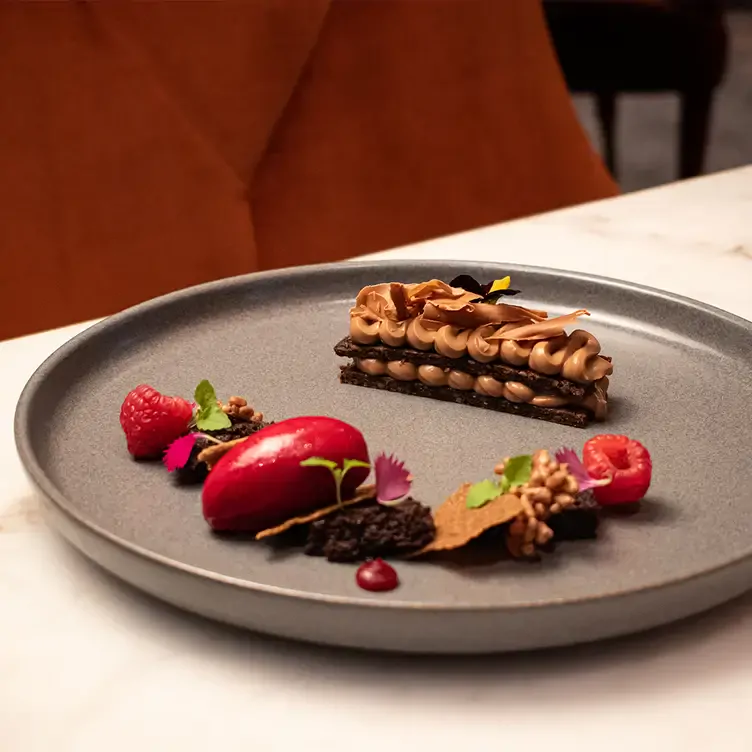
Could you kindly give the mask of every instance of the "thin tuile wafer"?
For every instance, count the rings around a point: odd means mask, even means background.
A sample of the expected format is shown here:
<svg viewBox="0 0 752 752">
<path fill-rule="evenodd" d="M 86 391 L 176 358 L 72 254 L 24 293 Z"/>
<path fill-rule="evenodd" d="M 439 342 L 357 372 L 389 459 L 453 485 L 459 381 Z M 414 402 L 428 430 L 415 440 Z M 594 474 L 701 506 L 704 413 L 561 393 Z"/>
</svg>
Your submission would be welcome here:
<svg viewBox="0 0 752 752">
<path fill-rule="evenodd" d="M 350 499 L 343 500 L 341 504 L 336 504 L 316 510 L 306 515 L 291 518 L 275 527 L 264 530 L 256 534 L 255 539 L 259 540 L 277 535 L 297 525 L 315 521 L 341 509 L 348 506 L 354 505 L 371 498 L 375 498 L 375 485 L 366 485 L 358 488 L 355 495 Z"/>
<path fill-rule="evenodd" d="M 436 530 L 436 534 L 433 541 L 414 555 L 415 556 L 437 551 L 453 550 L 462 547 L 488 530 L 516 518 L 523 510 L 520 498 L 513 494 L 505 494 L 496 498 L 479 508 L 469 509 L 466 504 L 467 496 L 472 484 L 466 483 L 454 492 L 433 514 Z"/>
<path fill-rule="evenodd" d="M 211 445 L 200 452 L 197 457 L 197 461 L 205 463 L 210 470 L 221 458 L 235 446 L 251 437 L 246 436 L 226 442 Z"/>
</svg>

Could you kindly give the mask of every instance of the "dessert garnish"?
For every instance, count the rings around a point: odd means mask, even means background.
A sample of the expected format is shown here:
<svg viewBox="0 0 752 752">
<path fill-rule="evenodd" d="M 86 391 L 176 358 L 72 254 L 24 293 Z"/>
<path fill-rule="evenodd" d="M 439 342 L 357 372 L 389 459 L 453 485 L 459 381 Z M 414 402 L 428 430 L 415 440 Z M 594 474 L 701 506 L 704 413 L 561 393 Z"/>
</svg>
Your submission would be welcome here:
<svg viewBox="0 0 752 752">
<path fill-rule="evenodd" d="M 377 500 L 382 504 L 390 505 L 398 503 L 406 498 L 410 491 L 413 477 L 405 467 L 403 462 L 399 461 L 393 454 L 388 456 L 384 453 L 380 453 L 374 461 L 374 470 Z"/>
<path fill-rule="evenodd" d="M 585 329 L 565 330 L 590 313 L 585 308 L 550 318 L 547 312 L 499 302 L 498 297 L 508 292 L 509 278 L 482 285 L 465 274 L 450 285 L 436 279 L 417 284 L 385 283 L 363 287 L 350 311 L 350 334 L 334 346 L 335 353 L 351 361 L 341 368 L 341 383 L 468 405 L 584 428 L 593 420 L 606 419 L 608 379 L 613 370 L 611 360 L 601 354 L 599 341 Z"/>
<path fill-rule="evenodd" d="M 399 579 L 396 570 L 380 558 L 377 558 L 366 562 L 361 565 L 356 572 L 356 581 L 359 587 L 367 591 L 380 592 L 395 590 L 399 584 Z"/>
<path fill-rule="evenodd" d="M 134 389 L 125 397 L 120 410 L 120 424 L 126 436 L 128 452 L 136 458 L 146 459 L 159 457 L 168 445 L 187 431 L 193 416 L 193 406 L 183 398 L 163 395 L 151 386 L 141 384 Z"/>
<path fill-rule="evenodd" d="M 223 409 L 217 398 L 215 390 L 208 380 L 202 380 L 195 389 L 194 398 L 198 407 L 195 419 L 195 425 L 198 430 L 205 431 L 227 429 L 232 425 L 231 419 Z"/>
<path fill-rule="evenodd" d="M 195 392 L 195 405 L 179 397 L 168 397 L 143 384 L 128 394 L 120 410 L 130 452 L 137 457 L 162 457 L 169 472 L 205 481 L 202 498 L 204 516 L 213 530 L 252 532 L 258 541 L 278 536 L 292 528 L 298 528 L 294 539 L 306 555 L 323 557 L 332 562 L 366 562 L 356 574 L 359 586 L 376 591 L 396 588 L 397 574 L 383 559 L 411 557 L 458 549 L 476 541 L 478 546 L 496 546 L 499 551 L 519 560 L 537 560 L 558 541 L 594 538 L 598 530 L 600 506 L 638 503 L 650 486 L 652 471 L 651 455 L 641 443 L 626 436 L 600 435 L 585 442 L 581 461 L 574 449 L 568 447 L 505 457 L 494 467 L 493 477 L 461 485 L 435 511 L 411 497 L 412 475 L 394 454 L 379 453 L 371 466 L 366 440 L 358 429 L 338 419 L 321 416 L 297 417 L 269 425 L 242 397 L 232 397 L 223 405 L 209 381 L 201 381 Z M 421 294 L 444 293 L 443 283 L 425 283 Z M 396 308 L 409 305 L 409 294 Z M 292 538 L 281 538 L 282 545 L 290 545 Z M 373 483 L 365 485 L 372 469 Z"/>
<path fill-rule="evenodd" d="M 576 509 L 581 519 L 572 524 L 557 526 L 562 534 L 568 533 L 573 537 L 592 537 L 598 522 L 592 522 L 592 506 L 580 498 L 580 492 L 601 486 L 583 481 L 583 489 L 567 464 L 554 457 L 546 450 L 539 450 L 532 454 L 504 458 L 494 469 L 496 480 L 485 480 L 475 484 L 464 484 L 435 512 L 436 538 L 421 553 L 460 548 L 490 529 L 507 524 L 505 543 L 508 551 L 514 558 L 535 558 L 540 550 L 554 539 L 555 531 L 548 523 L 554 516 Z M 571 458 L 569 453 L 563 453 L 563 457 Z"/>
<path fill-rule="evenodd" d="M 296 526 L 311 523 L 335 513 L 345 508 L 367 502 L 373 503 L 375 496 L 375 487 L 371 485 L 363 485 L 358 488 L 352 497 L 344 500 L 340 503 L 336 503 L 325 506 L 306 514 L 290 518 L 276 526 L 256 533 L 255 540 L 261 540 L 278 535 Z"/>
<path fill-rule="evenodd" d="M 575 477 L 570 472 L 567 464 L 560 462 L 546 449 L 534 452 L 532 456 L 529 477 L 525 482 L 510 489 L 510 493 L 519 497 L 522 505 L 522 511 L 509 527 L 506 537 L 506 543 L 509 553 L 516 558 L 535 558 L 539 548 L 546 545 L 553 539 L 554 533 L 547 523 L 552 517 L 565 511 L 575 505 L 579 491 L 579 485 Z M 504 473 L 510 458 L 506 458 L 493 470 L 497 474 Z"/>
<path fill-rule="evenodd" d="M 610 505 L 634 503 L 642 499 L 646 494 L 652 480 L 652 462 L 649 452 L 640 442 L 621 435 L 599 435 L 587 441 L 583 449 L 583 461 L 589 475 L 595 479 L 610 481 L 606 484 L 595 486 L 593 492 L 598 503 L 602 505 Z"/>
<path fill-rule="evenodd" d="M 520 290 L 510 289 L 511 280 L 509 276 L 483 284 L 479 282 L 470 275 L 459 275 L 449 282 L 451 287 L 463 289 L 481 296 L 483 302 L 496 303 L 501 296 L 511 296 L 519 294 Z"/>
<path fill-rule="evenodd" d="M 435 539 L 418 552 L 422 554 L 437 551 L 445 551 L 461 548 L 487 531 L 517 518 L 523 512 L 523 506 L 519 497 L 510 493 L 500 494 L 481 506 L 474 508 L 468 507 L 467 500 L 472 484 L 468 483 L 461 485 L 434 513 L 434 520 L 436 531 Z"/>
<path fill-rule="evenodd" d="M 475 484 L 470 488 L 467 494 L 466 504 L 468 508 L 479 508 L 494 499 L 506 493 L 514 487 L 521 486 L 529 480 L 532 470 L 532 455 L 523 455 L 510 458 L 504 463 L 497 480 L 485 480 Z"/>
<path fill-rule="evenodd" d="M 330 468 L 323 466 L 302 466 L 302 462 L 312 457 L 323 457 L 342 469 L 345 460 L 359 461 L 363 466 L 353 466 L 341 477 L 340 500 L 351 498 L 369 473 L 369 457 L 364 437 L 355 427 L 334 418 L 316 416 L 292 418 L 270 425 L 234 446 L 214 465 L 205 482 L 202 496 L 204 517 L 214 530 L 242 530 L 255 533 L 281 524 L 290 518 L 307 514 L 337 501 Z"/>
<path fill-rule="evenodd" d="M 332 474 L 335 486 L 336 500 L 337 506 L 342 506 L 343 501 L 342 492 L 342 485 L 345 475 L 351 470 L 355 468 L 366 468 L 370 470 L 370 466 L 369 462 L 356 459 L 343 459 L 340 467 L 338 462 L 321 457 L 310 457 L 300 462 L 301 467 L 326 467 Z"/>
<path fill-rule="evenodd" d="M 172 473 L 183 468 L 189 461 L 198 440 L 203 439 L 209 441 L 215 441 L 218 445 L 220 442 L 213 439 L 206 434 L 194 432 L 186 434 L 175 440 L 169 445 L 163 456 L 163 462 L 168 471 Z"/>
<path fill-rule="evenodd" d="M 595 487 L 608 485 L 612 480 L 611 476 L 603 478 L 597 478 L 592 476 L 577 455 L 573 449 L 564 447 L 556 451 L 554 456 L 559 463 L 566 464 L 569 472 L 573 476 L 577 482 L 579 491 L 583 492 Z"/>
<path fill-rule="evenodd" d="M 120 422 L 126 436 L 129 452 L 138 459 L 155 459 L 164 454 L 163 460 L 169 472 L 176 472 L 183 481 L 203 481 L 208 469 L 198 455 L 207 448 L 246 437 L 266 426 L 262 413 L 254 411 L 242 397 L 230 397 L 227 406 L 217 399 L 214 388 L 208 380 L 204 380 L 195 388 L 193 405 L 182 397 L 167 397 L 146 384 L 138 386 L 127 395 L 121 407 Z M 218 458 L 222 453 L 216 451 L 208 456 Z"/>
</svg>

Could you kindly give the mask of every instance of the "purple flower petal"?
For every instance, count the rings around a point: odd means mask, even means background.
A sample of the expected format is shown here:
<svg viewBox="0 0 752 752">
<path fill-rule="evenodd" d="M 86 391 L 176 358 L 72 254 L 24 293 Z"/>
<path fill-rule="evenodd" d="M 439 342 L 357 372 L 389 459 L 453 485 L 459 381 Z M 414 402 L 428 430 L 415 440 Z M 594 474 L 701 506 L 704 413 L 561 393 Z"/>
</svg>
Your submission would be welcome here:
<svg viewBox="0 0 752 752">
<path fill-rule="evenodd" d="M 611 482 L 611 478 L 601 479 L 596 479 L 590 476 L 585 466 L 581 461 L 574 450 L 570 448 L 562 448 L 555 452 L 555 457 L 558 463 L 567 463 L 569 472 L 577 481 L 580 492 L 599 486 L 604 486 Z"/>
<path fill-rule="evenodd" d="M 171 443 L 165 452 L 163 462 L 169 472 L 173 472 L 178 469 L 183 468 L 187 463 L 189 459 L 196 440 L 201 434 L 195 433 L 191 433 L 177 439 Z"/>
<path fill-rule="evenodd" d="M 392 455 L 388 456 L 383 452 L 375 458 L 374 466 L 377 500 L 381 503 L 392 503 L 400 501 L 410 492 L 412 478 L 409 471 L 405 469 L 404 464 Z"/>
</svg>

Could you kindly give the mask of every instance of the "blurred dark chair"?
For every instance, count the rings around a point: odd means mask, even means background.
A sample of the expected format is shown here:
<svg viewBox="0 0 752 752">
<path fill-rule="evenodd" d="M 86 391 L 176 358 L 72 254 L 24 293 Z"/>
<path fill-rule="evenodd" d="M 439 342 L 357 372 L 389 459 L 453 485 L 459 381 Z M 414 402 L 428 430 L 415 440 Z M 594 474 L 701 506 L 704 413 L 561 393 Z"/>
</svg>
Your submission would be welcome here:
<svg viewBox="0 0 752 752">
<path fill-rule="evenodd" d="M 590 93 L 595 96 L 603 139 L 606 164 L 615 176 L 617 163 L 615 136 L 617 95 L 623 93 L 678 92 L 681 104 L 680 137 L 678 155 L 680 179 L 694 177 L 702 172 L 715 90 L 723 78 L 727 59 L 727 35 L 724 19 L 724 0 L 543 0 L 552 39 L 569 88 L 576 93 Z"/>
</svg>

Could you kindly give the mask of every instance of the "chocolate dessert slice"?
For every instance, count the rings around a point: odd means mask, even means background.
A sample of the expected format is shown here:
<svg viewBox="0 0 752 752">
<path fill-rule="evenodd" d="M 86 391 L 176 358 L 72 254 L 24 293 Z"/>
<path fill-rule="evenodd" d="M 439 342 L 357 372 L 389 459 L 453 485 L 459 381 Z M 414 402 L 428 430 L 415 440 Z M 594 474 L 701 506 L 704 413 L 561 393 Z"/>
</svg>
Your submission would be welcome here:
<svg viewBox="0 0 752 752">
<path fill-rule="evenodd" d="M 335 353 L 352 361 L 341 369 L 340 382 L 475 406 L 580 427 L 606 417 L 608 378 L 613 369 L 610 359 L 600 354 L 600 345 L 593 335 L 579 328 L 568 335 L 564 329 L 589 312 L 583 309 L 551 319 L 546 312 L 502 303 L 488 303 L 478 294 L 435 280 L 418 284 L 387 283 L 363 288 L 350 312 L 350 334 L 335 345 Z"/>
</svg>

